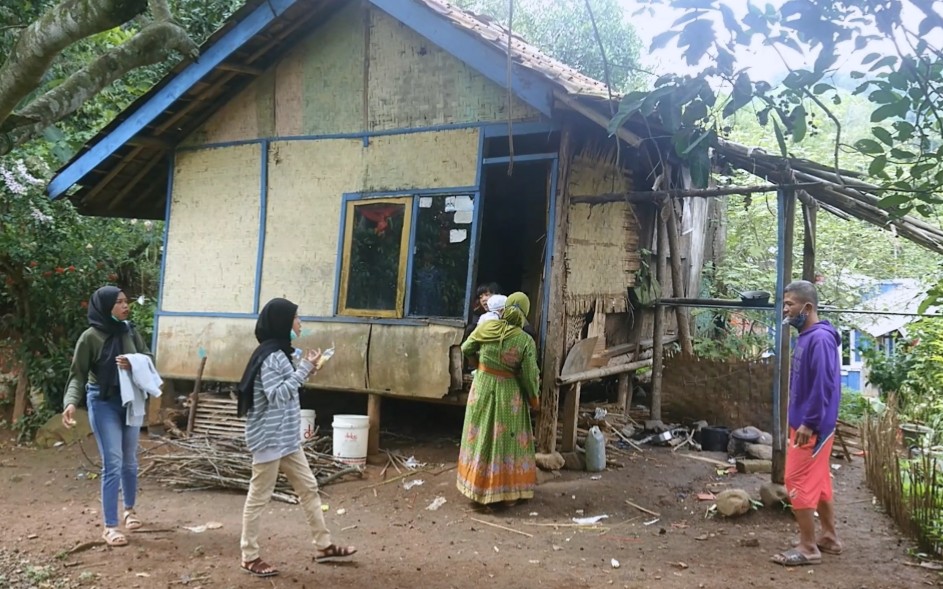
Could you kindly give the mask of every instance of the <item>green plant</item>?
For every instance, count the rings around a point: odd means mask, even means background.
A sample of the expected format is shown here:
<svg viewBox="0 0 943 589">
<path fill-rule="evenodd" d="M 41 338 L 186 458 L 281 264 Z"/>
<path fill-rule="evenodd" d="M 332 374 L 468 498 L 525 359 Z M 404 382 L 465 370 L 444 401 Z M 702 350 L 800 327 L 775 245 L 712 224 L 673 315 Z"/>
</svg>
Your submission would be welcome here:
<svg viewBox="0 0 943 589">
<path fill-rule="evenodd" d="M 855 391 L 845 388 L 843 388 L 839 410 L 839 419 L 851 423 L 858 423 L 868 415 L 871 410 L 871 404 L 868 398 Z"/>
</svg>

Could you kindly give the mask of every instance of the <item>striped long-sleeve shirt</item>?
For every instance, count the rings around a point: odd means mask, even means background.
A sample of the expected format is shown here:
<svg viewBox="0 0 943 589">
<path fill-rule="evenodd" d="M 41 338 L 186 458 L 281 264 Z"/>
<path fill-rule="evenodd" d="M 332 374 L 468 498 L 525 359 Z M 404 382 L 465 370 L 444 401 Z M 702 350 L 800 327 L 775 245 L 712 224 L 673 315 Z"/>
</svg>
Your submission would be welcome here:
<svg viewBox="0 0 943 589">
<path fill-rule="evenodd" d="M 254 403 L 246 418 L 246 440 L 248 448 L 253 454 L 253 463 L 264 463 L 279 459 L 300 449 L 300 412 L 299 389 L 314 368 L 312 364 L 302 358 L 296 369 L 282 351 L 271 353 L 264 361 L 254 384 Z"/>
</svg>

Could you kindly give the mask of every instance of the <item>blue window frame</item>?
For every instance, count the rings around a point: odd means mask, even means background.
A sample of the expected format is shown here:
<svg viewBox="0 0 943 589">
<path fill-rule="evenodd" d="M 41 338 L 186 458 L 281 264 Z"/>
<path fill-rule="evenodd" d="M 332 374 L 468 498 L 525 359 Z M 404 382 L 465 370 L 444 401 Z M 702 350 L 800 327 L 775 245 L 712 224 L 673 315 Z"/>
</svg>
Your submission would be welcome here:
<svg viewBox="0 0 943 589">
<path fill-rule="evenodd" d="M 477 227 L 478 189 L 465 188 L 378 193 L 344 194 L 341 218 L 334 314 L 347 316 L 392 318 L 421 317 L 459 319 L 464 317 L 470 291 Z"/>
</svg>

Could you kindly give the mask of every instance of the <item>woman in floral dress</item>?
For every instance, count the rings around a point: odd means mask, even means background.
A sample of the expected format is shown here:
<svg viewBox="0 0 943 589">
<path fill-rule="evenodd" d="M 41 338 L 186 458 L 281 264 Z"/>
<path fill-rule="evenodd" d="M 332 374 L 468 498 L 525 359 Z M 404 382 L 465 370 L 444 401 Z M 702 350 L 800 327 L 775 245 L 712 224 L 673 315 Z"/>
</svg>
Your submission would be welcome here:
<svg viewBox="0 0 943 589">
<path fill-rule="evenodd" d="M 467 403 L 458 464 L 457 488 L 463 495 L 480 504 L 506 503 L 512 504 L 519 500 L 532 498 L 536 484 L 536 466 L 532 426 L 528 406 L 537 409 L 539 388 L 535 341 L 523 329 L 530 306 L 529 300 L 525 294 L 518 292 L 509 296 L 500 319 L 480 324 L 461 346 L 465 356 L 478 356 L 479 362 Z"/>
</svg>

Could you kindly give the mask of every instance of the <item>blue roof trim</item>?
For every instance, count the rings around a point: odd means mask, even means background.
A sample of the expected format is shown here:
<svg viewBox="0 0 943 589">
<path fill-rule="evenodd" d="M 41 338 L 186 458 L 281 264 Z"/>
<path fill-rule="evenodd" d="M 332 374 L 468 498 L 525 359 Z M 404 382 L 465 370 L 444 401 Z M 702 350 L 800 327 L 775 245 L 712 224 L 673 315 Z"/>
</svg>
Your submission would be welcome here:
<svg viewBox="0 0 943 589">
<path fill-rule="evenodd" d="M 144 128 L 205 76 L 290 7 L 300 0 L 267 0 L 236 25 L 170 81 L 164 88 L 134 112 L 111 132 L 59 173 L 49 184 L 47 191 L 50 198 L 55 199 L 59 197 Z"/>
<path fill-rule="evenodd" d="M 493 49 L 484 47 L 481 40 L 451 24 L 428 8 L 414 1 L 394 0 L 368 0 L 375 6 L 388 14 L 502 87 L 507 89 L 507 56 L 501 56 Z M 511 90 L 522 100 L 546 116 L 552 116 L 552 88 L 550 84 L 536 78 L 522 76 L 522 67 L 515 63 L 512 69 Z"/>
</svg>

